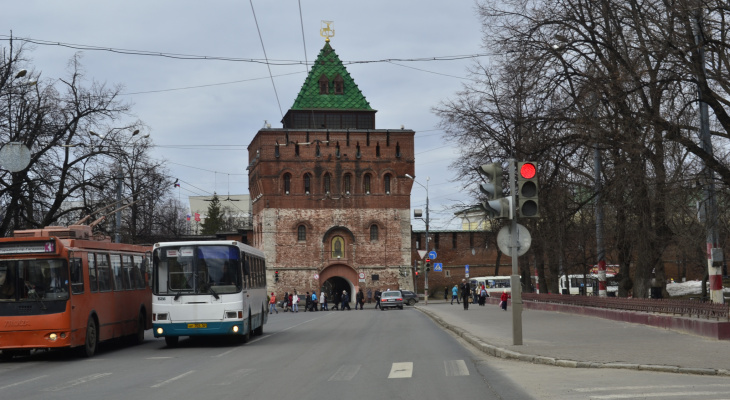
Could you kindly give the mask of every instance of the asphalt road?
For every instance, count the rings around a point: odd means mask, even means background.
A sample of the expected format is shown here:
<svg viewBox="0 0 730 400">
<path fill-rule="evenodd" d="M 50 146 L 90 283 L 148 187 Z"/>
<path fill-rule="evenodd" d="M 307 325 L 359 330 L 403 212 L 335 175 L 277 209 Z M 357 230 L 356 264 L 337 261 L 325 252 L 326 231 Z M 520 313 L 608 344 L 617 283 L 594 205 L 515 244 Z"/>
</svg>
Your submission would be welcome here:
<svg viewBox="0 0 730 400">
<path fill-rule="evenodd" d="M 64 352 L 36 352 L 32 355 L 0 363 L 0 391 L 3 399 L 122 399 L 139 398 L 162 399 L 339 399 L 501 399 L 672 398 L 728 398 L 718 395 L 730 389 L 730 381 L 721 378 L 616 370 L 575 370 L 493 358 L 477 352 L 438 326 L 424 314 L 407 306 L 405 310 L 380 310 L 283 313 L 271 315 L 262 335 L 244 345 L 219 338 L 184 339 L 177 348 L 167 348 L 163 339 L 154 339 L 148 330 L 146 342 L 135 347 L 115 342 L 104 344 L 95 358 L 86 359 Z M 697 397 L 701 392 L 714 393 L 714 397 Z M 695 395 L 683 397 L 684 391 Z"/>
</svg>

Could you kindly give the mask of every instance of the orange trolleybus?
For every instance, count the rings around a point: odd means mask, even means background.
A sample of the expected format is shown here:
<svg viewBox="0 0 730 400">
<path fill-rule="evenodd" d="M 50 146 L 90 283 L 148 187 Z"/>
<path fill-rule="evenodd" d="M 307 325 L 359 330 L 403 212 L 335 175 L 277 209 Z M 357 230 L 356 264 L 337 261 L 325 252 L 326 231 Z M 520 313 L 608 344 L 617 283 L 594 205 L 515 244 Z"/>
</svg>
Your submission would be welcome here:
<svg viewBox="0 0 730 400">
<path fill-rule="evenodd" d="M 146 266 L 150 247 L 117 243 L 112 243 L 107 239 L 95 240 L 89 225 L 72 225 L 68 227 L 52 227 L 14 232 L 14 237 L 0 239 L 0 349 L 5 359 L 30 353 L 31 349 L 80 348 L 86 357 L 93 356 L 100 341 L 128 335 L 138 342 L 144 341 L 144 331 L 151 327 L 151 290 L 148 284 Z"/>
</svg>

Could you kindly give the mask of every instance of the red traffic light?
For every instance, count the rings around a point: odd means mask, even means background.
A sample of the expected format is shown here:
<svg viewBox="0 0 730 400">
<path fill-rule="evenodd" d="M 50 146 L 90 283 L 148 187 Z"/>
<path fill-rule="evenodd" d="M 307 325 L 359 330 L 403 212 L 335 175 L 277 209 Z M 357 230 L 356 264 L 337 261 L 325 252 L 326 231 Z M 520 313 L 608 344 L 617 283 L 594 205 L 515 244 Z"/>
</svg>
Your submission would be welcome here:
<svg viewBox="0 0 730 400">
<path fill-rule="evenodd" d="M 531 179 L 535 177 L 536 173 L 536 168 L 534 164 L 530 163 L 524 163 L 521 165 L 520 172 L 520 176 L 525 179 Z"/>
<path fill-rule="evenodd" d="M 427 263 L 429 263 L 431 261 L 430 258 L 426 258 L 425 261 Z"/>
<path fill-rule="evenodd" d="M 416 271 L 415 274 L 415 276 L 418 276 L 419 275 L 419 271 Z"/>
</svg>

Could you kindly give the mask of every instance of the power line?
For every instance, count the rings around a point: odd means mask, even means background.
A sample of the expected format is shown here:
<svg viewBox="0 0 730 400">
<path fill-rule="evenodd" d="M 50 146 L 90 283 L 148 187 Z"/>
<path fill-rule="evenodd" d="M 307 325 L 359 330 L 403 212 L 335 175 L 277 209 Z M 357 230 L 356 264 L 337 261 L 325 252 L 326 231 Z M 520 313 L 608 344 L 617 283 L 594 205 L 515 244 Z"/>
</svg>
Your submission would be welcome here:
<svg viewBox="0 0 730 400">
<path fill-rule="evenodd" d="M 26 38 L 13 36 L 13 40 L 18 41 L 47 46 L 57 46 L 81 50 L 110 52 L 118 54 L 158 57 L 186 60 L 224 61 L 235 62 L 242 62 L 262 64 L 278 66 L 309 65 L 309 61 L 293 60 L 288 60 L 243 58 L 220 56 L 213 56 L 195 55 L 137 50 L 68 43 L 38 39 Z M 415 62 L 450 61 L 454 61 L 486 57 L 491 55 L 487 53 L 479 53 L 475 54 L 457 55 L 427 57 L 405 58 L 391 58 L 372 60 L 364 60 L 342 61 L 344 65 L 376 63 Z M 9 36 L 5 35 L 0 35 L 0 40 L 9 40 Z"/>
<path fill-rule="evenodd" d="M 270 64 L 269 64 L 263 40 L 257 19 L 254 8 L 252 0 L 250 0 L 250 3 L 253 15 L 257 30 L 260 40 L 263 52 L 266 60 L 266 64 L 268 69 L 271 81 L 274 91 L 278 106 L 279 106 L 281 116 L 283 117 L 283 112 L 276 87 L 274 82 Z"/>
</svg>

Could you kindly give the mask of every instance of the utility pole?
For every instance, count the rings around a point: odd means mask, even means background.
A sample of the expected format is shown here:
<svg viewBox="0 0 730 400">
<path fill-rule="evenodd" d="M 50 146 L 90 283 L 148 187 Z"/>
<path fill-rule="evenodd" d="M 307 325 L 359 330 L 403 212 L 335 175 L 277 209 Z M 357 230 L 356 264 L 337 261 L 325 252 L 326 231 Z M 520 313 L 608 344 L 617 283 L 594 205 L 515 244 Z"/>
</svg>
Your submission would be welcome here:
<svg viewBox="0 0 730 400">
<path fill-rule="evenodd" d="M 715 197 L 714 173 L 706 164 L 703 173 L 703 204 L 700 215 L 706 228 L 706 253 L 708 264 L 708 271 L 710 290 L 710 299 L 713 303 L 724 304 L 724 297 L 722 283 L 722 269 L 723 257 L 722 248 L 718 247 L 719 243 L 717 228 L 718 215 Z M 695 39 L 698 50 L 699 67 L 697 88 L 700 114 L 700 139 L 702 148 L 710 157 L 714 157 L 709 126 L 709 113 L 707 103 L 704 101 L 700 82 L 706 79 L 704 50 L 703 45 L 702 22 L 702 11 L 699 7 L 696 11 L 695 22 L 696 33 Z"/>
<path fill-rule="evenodd" d="M 516 166 L 515 159 L 509 159 L 509 178 L 510 196 L 512 197 L 511 206 L 512 207 L 511 214 L 513 216 L 511 220 L 511 233 L 510 254 L 512 262 L 512 275 L 510 276 L 512 299 L 513 345 L 523 345 L 522 324 L 522 320 L 521 316 L 522 310 L 521 285 L 518 266 L 518 229 L 516 203 L 517 205 L 517 197 Z"/>
<path fill-rule="evenodd" d="M 115 243 L 121 243 L 121 235 L 122 211 L 120 207 L 115 214 L 116 219 L 115 224 Z M 123 173 L 121 167 L 117 172 L 117 204 L 121 204 L 122 199 L 123 181 Z"/>
</svg>

